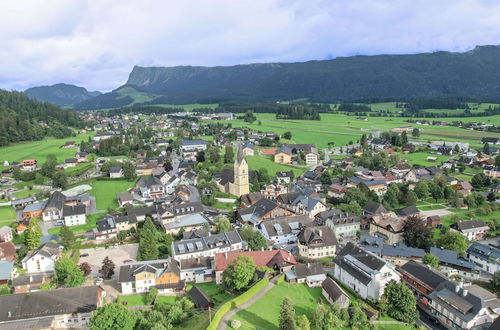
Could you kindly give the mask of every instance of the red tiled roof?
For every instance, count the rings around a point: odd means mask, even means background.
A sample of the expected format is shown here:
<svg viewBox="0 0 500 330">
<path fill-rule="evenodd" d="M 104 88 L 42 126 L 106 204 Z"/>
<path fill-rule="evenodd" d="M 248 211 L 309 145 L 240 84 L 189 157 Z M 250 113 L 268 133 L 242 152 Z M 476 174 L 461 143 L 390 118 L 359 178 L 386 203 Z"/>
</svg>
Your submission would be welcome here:
<svg viewBox="0 0 500 330">
<path fill-rule="evenodd" d="M 286 251 L 282 250 L 267 250 L 263 251 L 244 251 L 224 253 L 217 253 L 215 256 L 215 271 L 223 271 L 227 268 L 231 261 L 235 259 L 241 255 L 245 255 L 250 257 L 254 260 L 256 267 L 266 266 L 271 268 L 275 265 L 293 265 L 297 263 L 293 255 Z"/>
</svg>

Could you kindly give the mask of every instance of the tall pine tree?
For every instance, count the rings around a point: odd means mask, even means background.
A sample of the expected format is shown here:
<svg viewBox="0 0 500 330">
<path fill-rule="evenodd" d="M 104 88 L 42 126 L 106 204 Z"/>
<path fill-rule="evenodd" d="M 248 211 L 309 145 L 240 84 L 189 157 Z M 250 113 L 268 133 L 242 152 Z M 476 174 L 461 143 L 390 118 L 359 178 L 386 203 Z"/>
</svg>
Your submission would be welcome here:
<svg viewBox="0 0 500 330">
<path fill-rule="evenodd" d="M 139 233 L 139 256 L 141 260 L 153 260 L 158 258 L 159 251 L 158 248 L 156 236 L 156 227 L 150 218 L 147 218 L 145 221 L 143 226 Z"/>
<path fill-rule="evenodd" d="M 285 297 L 281 306 L 280 314 L 279 319 L 279 329 L 282 330 L 294 330 L 295 328 L 295 311 L 288 297 Z"/>
</svg>

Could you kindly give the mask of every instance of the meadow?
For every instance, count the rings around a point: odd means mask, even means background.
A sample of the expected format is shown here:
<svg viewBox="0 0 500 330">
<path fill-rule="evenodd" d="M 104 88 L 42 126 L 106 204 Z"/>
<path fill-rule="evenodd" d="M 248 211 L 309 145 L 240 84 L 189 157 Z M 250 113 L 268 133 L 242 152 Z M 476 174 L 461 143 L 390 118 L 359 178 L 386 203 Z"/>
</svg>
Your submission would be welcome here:
<svg viewBox="0 0 500 330">
<path fill-rule="evenodd" d="M 407 118 L 397 117 L 367 117 L 363 120 L 357 119 L 357 116 L 349 116 L 342 114 L 321 114 L 321 121 L 297 120 L 277 120 L 274 114 L 266 113 L 258 113 L 256 122 L 250 124 L 241 120 L 221 121 L 225 123 L 230 123 L 235 127 L 246 127 L 263 132 L 270 131 L 280 134 L 289 131 L 293 134 L 290 142 L 301 143 L 314 143 L 320 148 L 326 148 L 329 142 L 334 142 L 336 146 L 347 145 L 350 141 L 355 142 L 360 139 L 361 135 L 384 131 L 401 126 L 410 126 L 419 128 L 421 132 L 420 140 L 435 140 L 468 142 L 476 146 L 481 146 L 481 137 L 500 137 L 499 133 L 466 130 L 461 128 L 448 126 L 431 126 L 406 123 Z M 433 118 L 432 120 L 475 122 L 485 122 L 500 125 L 500 115 L 485 117 L 451 118 Z"/>
<path fill-rule="evenodd" d="M 297 177 L 304 173 L 309 167 L 299 167 L 281 164 L 276 163 L 272 160 L 270 155 L 256 155 L 254 156 L 248 156 L 245 158 L 248 164 L 250 170 L 258 170 L 264 168 L 268 170 L 268 175 L 274 176 L 276 172 L 283 171 L 288 171 L 292 170 L 296 177 Z"/>
<path fill-rule="evenodd" d="M 25 159 L 34 158 L 38 160 L 38 164 L 40 165 L 44 163 L 48 155 L 53 154 L 55 155 L 60 163 L 69 158 L 74 157 L 77 150 L 77 148 L 59 148 L 67 141 L 73 141 L 78 144 L 82 141 L 87 141 L 89 137 L 93 136 L 93 133 L 88 133 L 84 134 L 79 134 L 74 137 L 70 137 L 62 139 L 49 138 L 39 141 L 35 141 L 18 143 L 3 147 L 0 148 L 0 166 L 4 161 L 15 162 L 19 162 Z"/>
<path fill-rule="evenodd" d="M 92 187 L 92 191 L 91 189 L 88 193 L 96 198 L 96 208 L 99 210 L 106 210 L 109 208 L 118 208 L 118 202 L 115 194 L 126 192 L 135 185 L 135 181 L 117 180 L 96 180 L 89 183 Z"/>
</svg>

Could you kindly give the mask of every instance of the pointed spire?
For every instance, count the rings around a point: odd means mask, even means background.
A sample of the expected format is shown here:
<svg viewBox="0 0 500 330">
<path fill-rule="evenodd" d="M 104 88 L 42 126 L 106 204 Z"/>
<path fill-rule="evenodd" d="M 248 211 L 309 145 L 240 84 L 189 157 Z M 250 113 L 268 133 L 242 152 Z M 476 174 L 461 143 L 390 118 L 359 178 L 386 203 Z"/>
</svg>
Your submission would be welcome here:
<svg viewBox="0 0 500 330">
<path fill-rule="evenodd" d="M 241 143 L 238 147 L 237 156 L 237 164 L 240 165 L 244 159 L 245 155 L 244 156 L 243 150 L 241 146 Z"/>
</svg>

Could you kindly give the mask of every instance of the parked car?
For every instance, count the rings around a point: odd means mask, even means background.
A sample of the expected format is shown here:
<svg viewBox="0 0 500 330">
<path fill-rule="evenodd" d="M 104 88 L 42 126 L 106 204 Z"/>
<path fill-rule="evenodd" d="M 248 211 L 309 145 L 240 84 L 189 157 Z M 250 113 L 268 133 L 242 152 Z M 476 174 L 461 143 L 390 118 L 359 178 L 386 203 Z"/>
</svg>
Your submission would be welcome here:
<svg viewBox="0 0 500 330">
<path fill-rule="evenodd" d="M 89 255 L 89 253 L 84 253 L 79 255 L 81 256 L 79 257 L 88 257 Z"/>
<path fill-rule="evenodd" d="M 101 278 L 97 278 L 95 282 L 95 285 L 99 285 L 103 283 L 103 279 Z"/>
<path fill-rule="evenodd" d="M 129 263 L 134 262 L 134 261 L 130 259 L 125 259 L 127 260 L 123 260 L 123 263 Z"/>
</svg>

